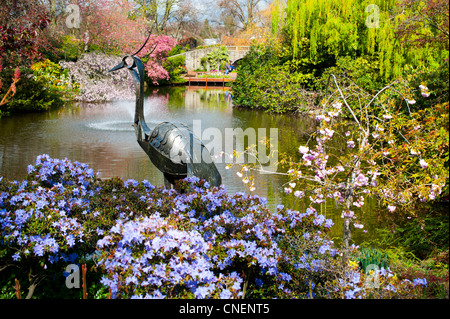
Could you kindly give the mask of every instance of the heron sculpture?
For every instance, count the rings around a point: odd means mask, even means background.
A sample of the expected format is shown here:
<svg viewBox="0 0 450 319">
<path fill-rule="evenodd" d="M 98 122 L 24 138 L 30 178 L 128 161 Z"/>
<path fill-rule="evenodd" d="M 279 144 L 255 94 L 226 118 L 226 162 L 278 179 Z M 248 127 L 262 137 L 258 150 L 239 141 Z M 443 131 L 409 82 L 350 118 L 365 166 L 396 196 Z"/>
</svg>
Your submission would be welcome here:
<svg viewBox="0 0 450 319">
<path fill-rule="evenodd" d="M 125 56 L 119 64 L 108 71 L 110 72 L 115 71 L 123 68 L 127 68 L 133 78 L 136 94 L 136 100 L 134 124 L 135 131 L 138 143 L 147 154 L 152 162 L 164 175 L 164 183 L 166 188 L 175 188 L 176 181 L 191 176 L 195 176 L 206 181 L 212 186 L 219 186 L 221 183 L 221 176 L 216 167 L 207 148 L 202 143 L 185 124 L 177 123 L 163 122 L 159 124 L 152 130 L 147 126 L 144 116 L 144 83 L 145 71 L 144 66 L 140 58 L 136 56 L 145 46 L 150 36 L 149 36 L 143 46 L 134 54 Z"/>
</svg>

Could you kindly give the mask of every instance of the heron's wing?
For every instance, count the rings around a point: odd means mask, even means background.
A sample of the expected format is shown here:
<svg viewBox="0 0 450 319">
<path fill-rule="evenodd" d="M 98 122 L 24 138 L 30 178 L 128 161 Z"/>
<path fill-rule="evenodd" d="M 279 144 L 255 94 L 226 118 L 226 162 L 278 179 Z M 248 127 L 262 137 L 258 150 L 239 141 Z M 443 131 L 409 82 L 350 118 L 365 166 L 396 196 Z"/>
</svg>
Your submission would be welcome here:
<svg viewBox="0 0 450 319">
<path fill-rule="evenodd" d="M 149 140 L 150 144 L 164 157 L 166 161 L 170 161 L 175 164 L 181 164 L 186 166 L 184 173 L 190 176 L 194 176 L 207 181 L 213 186 L 219 186 L 221 183 L 221 177 L 214 163 L 208 150 L 199 139 L 192 132 L 189 127 L 181 123 L 175 123 L 163 122 L 153 130 Z"/>
<path fill-rule="evenodd" d="M 183 136 L 183 140 L 186 142 L 184 151 L 186 154 L 187 176 L 194 176 L 207 181 L 213 186 L 221 186 L 221 176 L 208 150 L 197 136 L 195 136 L 189 127 L 182 123 L 177 123 L 179 131 Z"/>
</svg>

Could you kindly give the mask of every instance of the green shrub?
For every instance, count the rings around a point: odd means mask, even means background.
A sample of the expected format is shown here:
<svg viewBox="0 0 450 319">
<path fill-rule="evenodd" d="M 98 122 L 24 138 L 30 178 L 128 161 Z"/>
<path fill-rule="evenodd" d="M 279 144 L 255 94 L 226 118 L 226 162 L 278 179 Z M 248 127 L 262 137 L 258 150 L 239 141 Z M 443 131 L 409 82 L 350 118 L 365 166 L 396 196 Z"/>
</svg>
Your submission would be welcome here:
<svg viewBox="0 0 450 319">
<path fill-rule="evenodd" d="M 163 80 L 159 83 L 162 84 L 169 83 L 173 84 L 177 84 L 187 82 L 182 77 L 183 74 L 186 73 L 185 62 L 185 57 L 184 55 L 180 55 L 178 56 L 172 57 L 168 57 L 166 61 L 163 66 L 165 70 L 167 70 L 169 74 L 169 80 L 167 81 Z"/>
<path fill-rule="evenodd" d="M 42 80 L 46 83 L 46 87 L 54 90 L 59 91 L 63 94 L 68 94 L 77 92 L 79 88 L 79 84 L 70 80 L 69 71 L 68 69 L 62 69 L 61 66 L 46 59 L 46 60 L 36 63 L 31 66 L 31 69 L 33 73 L 33 78 L 36 80 Z"/>
<path fill-rule="evenodd" d="M 358 259 L 359 265 L 361 269 L 365 274 L 367 271 L 368 266 L 373 265 L 374 265 L 380 269 L 382 268 L 387 269 L 389 265 L 388 259 L 387 258 L 387 254 L 384 253 L 378 249 L 368 248 L 364 248 L 360 250 L 360 255 Z"/>
<path fill-rule="evenodd" d="M 44 79 L 35 79 L 24 75 L 17 85 L 17 92 L 13 99 L 7 104 L 7 110 L 12 113 L 27 112 L 40 111 L 44 111 L 62 106 L 65 102 L 65 101 L 60 91 L 56 89 L 48 87 L 48 82 Z"/>
<path fill-rule="evenodd" d="M 270 68 L 260 68 L 251 74 L 239 72 L 235 82 L 233 84 L 234 104 L 240 107 L 244 107 L 252 109 L 261 109 L 268 112 L 279 113 L 298 111 L 307 112 L 315 100 L 316 94 L 309 92 L 304 89 L 304 84 L 310 76 L 299 73 L 291 73 L 285 68 L 281 66 Z"/>
<path fill-rule="evenodd" d="M 218 48 L 214 50 L 207 54 L 206 58 L 208 62 L 213 70 L 218 70 L 229 60 L 229 56 L 228 49 L 224 46 L 219 46 Z"/>
</svg>

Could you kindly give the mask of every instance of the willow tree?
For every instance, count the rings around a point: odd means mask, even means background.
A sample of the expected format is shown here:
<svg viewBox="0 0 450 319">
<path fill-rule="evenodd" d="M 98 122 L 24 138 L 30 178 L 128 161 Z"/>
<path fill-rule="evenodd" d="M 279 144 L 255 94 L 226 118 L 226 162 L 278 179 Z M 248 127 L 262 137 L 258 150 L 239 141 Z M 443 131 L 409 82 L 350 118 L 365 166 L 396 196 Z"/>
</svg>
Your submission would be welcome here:
<svg viewBox="0 0 450 319">
<path fill-rule="evenodd" d="M 307 61 L 312 64 L 317 65 L 322 63 L 333 64 L 339 57 L 348 56 L 355 58 L 365 56 L 378 61 L 380 75 L 387 80 L 399 76 L 405 64 L 417 65 L 421 63 L 430 63 L 433 55 L 429 53 L 428 48 L 416 48 L 412 50 L 407 50 L 400 39 L 395 36 L 396 29 L 405 18 L 406 12 L 396 12 L 397 4 L 395 0 L 290 0 L 284 1 L 276 0 L 274 13 L 272 17 L 272 28 L 274 33 L 278 33 L 283 38 L 283 42 L 290 48 L 294 59 Z"/>
</svg>

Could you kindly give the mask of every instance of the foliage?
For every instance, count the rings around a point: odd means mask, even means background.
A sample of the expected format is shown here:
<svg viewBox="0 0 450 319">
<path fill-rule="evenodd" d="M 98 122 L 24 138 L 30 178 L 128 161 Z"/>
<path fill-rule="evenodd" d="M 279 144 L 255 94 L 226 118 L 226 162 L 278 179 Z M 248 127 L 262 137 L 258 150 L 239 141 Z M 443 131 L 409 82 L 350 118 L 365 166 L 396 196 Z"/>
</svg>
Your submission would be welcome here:
<svg viewBox="0 0 450 319">
<path fill-rule="evenodd" d="M 37 157 L 36 165 L 28 165 L 28 177 L 20 182 L 0 179 L 0 227 L 2 239 L 0 249 L 1 272 L 8 278 L 19 277 L 23 279 L 28 274 L 30 292 L 27 297 L 31 298 L 36 287 L 55 274 L 60 274 L 68 263 L 89 263 L 92 269 L 103 273 L 102 284 L 110 289 L 114 298 L 224 298 L 241 297 L 256 298 L 279 297 L 322 297 L 327 285 L 333 285 L 333 292 L 348 286 L 328 280 L 339 274 L 330 266 L 341 265 L 339 251 L 325 235 L 333 223 L 311 208 L 302 213 L 279 206 L 274 214 L 265 207 L 265 199 L 240 193 L 228 196 L 224 188 L 210 188 L 208 184 L 195 178 L 186 179 L 179 186 L 184 192 L 155 187 L 146 181 L 99 180 L 87 165 L 67 160 L 52 159 L 46 154 Z M 102 295 L 105 289 L 93 284 L 100 290 L 92 295 Z"/>
<path fill-rule="evenodd" d="M 77 82 L 73 82 L 69 77 L 69 70 L 67 69 L 63 70 L 60 65 L 54 63 L 47 59 L 36 63 L 31 66 L 31 69 L 33 73 L 33 78 L 38 81 L 42 81 L 46 83 L 46 87 L 52 89 L 59 91 L 63 94 L 66 93 L 76 92 L 80 86 Z"/>
<path fill-rule="evenodd" d="M 84 52 L 85 44 L 74 36 L 64 36 L 61 40 L 60 49 L 59 60 L 72 61 L 74 62 L 80 58 Z"/>
<path fill-rule="evenodd" d="M 243 58 L 238 67 L 238 75 L 232 87 L 233 91 L 233 101 L 235 105 L 253 109 L 262 109 L 270 112 L 279 113 L 290 111 L 307 111 L 315 101 L 315 94 L 308 92 L 304 89 L 306 83 L 313 79 L 312 74 L 305 74 L 293 72 L 291 66 L 287 63 L 282 65 L 280 61 L 284 60 L 282 49 L 275 44 L 269 45 L 261 45 L 252 46 L 249 53 Z"/>
<path fill-rule="evenodd" d="M 238 77 L 233 85 L 233 92 L 235 95 L 234 102 L 239 106 L 254 109 L 262 109 L 268 112 L 278 113 L 291 112 L 295 111 L 300 112 L 308 112 L 311 106 L 315 101 L 316 94 L 306 91 L 303 84 L 303 78 L 291 73 L 283 67 L 275 67 L 270 69 L 260 68 L 249 77 L 242 73 L 238 73 Z"/>
<path fill-rule="evenodd" d="M 180 83 L 184 83 L 185 81 L 182 77 L 182 75 L 186 73 L 185 60 L 185 56 L 181 55 L 180 56 L 172 57 L 168 57 L 166 61 L 163 65 L 164 69 L 167 70 L 169 78 L 168 83 L 173 83 L 175 84 Z M 161 79 L 160 84 L 164 84 L 166 81 L 162 80 Z"/>
<path fill-rule="evenodd" d="M 222 68 L 224 64 L 228 62 L 229 58 L 229 56 L 228 49 L 224 46 L 219 46 L 218 48 L 212 51 L 207 54 L 206 58 L 209 64 L 213 70 L 218 70 Z"/>
<path fill-rule="evenodd" d="M 434 64 L 442 58 L 441 51 L 430 47 L 424 48 L 407 48 L 400 39 L 395 36 L 395 32 L 399 27 L 400 22 L 405 19 L 405 14 L 401 12 L 394 12 L 397 3 L 391 0 L 370 2 L 362 0 L 346 1 L 344 5 L 341 1 L 303 1 L 287 1 L 283 29 L 284 41 L 292 48 L 294 59 L 304 58 L 315 64 L 328 60 L 335 60 L 339 57 L 348 56 L 354 58 L 367 55 L 378 60 L 379 66 L 379 74 L 384 80 L 388 81 L 401 75 L 402 67 L 407 64 L 419 65 Z M 368 10 L 368 4 L 374 4 L 378 6 L 378 12 Z M 370 14 L 377 15 L 377 21 L 371 21 Z"/>
<path fill-rule="evenodd" d="M 374 94 L 383 88 L 383 81 L 379 73 L 379 64 L 377 60 L 367 56 L 354 58 L 347 56 L 342 57 L 338 57 L 335 66 L 327 68 L 319 78 L 317 78 L 314 84 L 315 88 L 325 92 L 330 74 L 338 74 L 353 82 L 358 86 L 365 89 L 369 93 Z"/>
<path fill-rule="evenodd" d="M 44 79 L 36 79 L 32 78 L 31 70 L 24 70 L 24 71 L 20 81 L 16 84 L 17 91 L 14 97 L 7 105 L 6 111 L 10 113 L 31 112 L 39 112 L 44 111 L 62 106 L 65 102 L 64 98 L 60 91 L 55 88 L 48 87 L 48 82 Z"/>
<path fill-rule="evenodd" d="M 49 21 L 48 16 L 43 6 L 35 1 L 15 0 L 6 0 L 1 2 L 0 9 L 0 64 L 7 68 L 13 68 L 17 66 L 26 67 L 30 65 L 41 58 L 41 50 L 46 46 L 46 42 L 42 35 L 43 31 L 47 28 Z"/>
<path fill-rule="evenodd" d="M 397 35 L 403 40 L 409 43 L 413 46 L 419 46 L 423 47 L 430 46 L 435 46 L 439 48 L 449 50 L 449 22 L 448 17 L 449 5 L 448 1 L 442 0 L 428 0 L 419 2 L 411 0 L 400 0 L 398 10 L 410 12 L 406 19 L 402 21 L 397 30 Z"/>
<path fill-rule="evenodd" d="M 374 266 L 378 267 L 378 269 L 385 268 L 383 269 L 388 269 L 389 261 L 388 263 L 387 255 L 382 252 L 378 249 L 371 249 L 365 248 L 367 249 L 361 249 L 360 251 L 360 255 L 358 258 L 358 262 L 360 269 L 361 267 L 362 272 L 366 273 L 369 266 L 373 267 Z"/>
<path fill-rule="evenodd" d="M 432 258 L 433 255 L 438 255 L 443 252 L 448 251 L 449 239 L 449 216 L 444 213 L 442 215 L 430 212 L 424 209 L 427 213 L 423 217 L 411 219 L 402 222 L 398 222 L 395 228 L 395 232 L 390 235 L 391 245 L 402 246 L 405 251 L 413 254 L 421 259 Z"/>
</svg>

